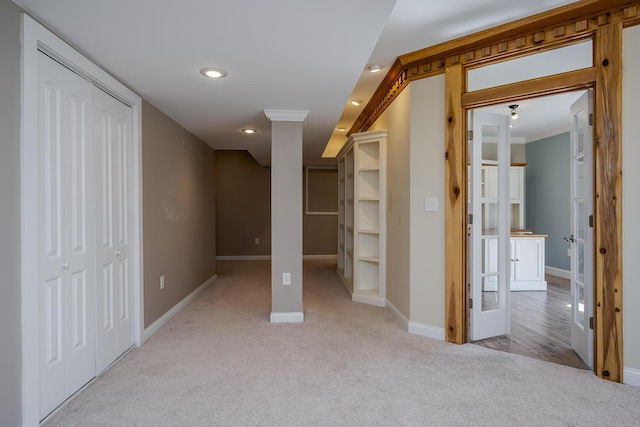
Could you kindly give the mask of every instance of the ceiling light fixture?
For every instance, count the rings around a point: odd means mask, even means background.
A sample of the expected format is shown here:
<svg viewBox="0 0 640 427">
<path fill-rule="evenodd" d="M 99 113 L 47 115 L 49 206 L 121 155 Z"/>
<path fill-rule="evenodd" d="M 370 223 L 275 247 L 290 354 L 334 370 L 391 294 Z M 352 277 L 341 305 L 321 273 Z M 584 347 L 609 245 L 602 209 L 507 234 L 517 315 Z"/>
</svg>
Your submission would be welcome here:
<svg viewBox="0 0 640 427">
<path fill-rule="evenodd" d="M 519 116 L 518 115 L 517 111 L 518 105 L 516 104 L 511 104 L 513 105 L 509 105 L 508 108 L 511 109 L 511 119 L 513 120 L 517 120 Z"/>
<path fill-rule="evenodd" d="M 340 127 L 336 129 L 340 132 L 345 132 L 346 130 L 346 128 L 342 127 Z"/>
<path fill-rule="evenodd" d="M 364 100 L 353 100 L 352 99 L 351 104 L 355 106 L 359 106 L 363 101 Z"/>
<path fill-rule="evenodd" d="M 248 134 L 252 134 L 257 133 L 257 130 L 255 129 L 249 128 L 245 128 L 241 130 L 244 133 Z"/>
<path fill-rule="evenodd" d="M 384 66 L 377 64 L 372 64 L 374 63 L 366 65 L 366 68 L 369 72 L 374 73 L 381 71 L 384 67 Z"/>
<path fill-rule="evenodd" d="M 217 68 L 215 68 L 207 67 L 200 70 L 200 73 L 206 77 L 210 78 L 215 79 L 223 78 L 227 76 L 227 72 L 221 69 Z"/>
</svg>

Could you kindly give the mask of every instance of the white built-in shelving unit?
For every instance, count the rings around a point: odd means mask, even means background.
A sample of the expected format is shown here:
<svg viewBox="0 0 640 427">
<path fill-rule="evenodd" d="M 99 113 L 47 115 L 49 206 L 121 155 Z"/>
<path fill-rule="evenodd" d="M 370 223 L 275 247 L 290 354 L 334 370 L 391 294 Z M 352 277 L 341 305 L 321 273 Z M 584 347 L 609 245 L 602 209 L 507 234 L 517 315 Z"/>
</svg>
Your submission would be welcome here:
<svg viewBox="0 0 640 427">
<path fill-rule="evenodd" d="M 351 135 L 337 157 L 339 170 L 339 184 L 338 271 L 346 287 L 354 301 L 380 306 L 386 306 L 386 265 L 385 260 L 386 238 L 385 228 L 386 224 L 386 131 L 371 131 Z"/>
</svg>

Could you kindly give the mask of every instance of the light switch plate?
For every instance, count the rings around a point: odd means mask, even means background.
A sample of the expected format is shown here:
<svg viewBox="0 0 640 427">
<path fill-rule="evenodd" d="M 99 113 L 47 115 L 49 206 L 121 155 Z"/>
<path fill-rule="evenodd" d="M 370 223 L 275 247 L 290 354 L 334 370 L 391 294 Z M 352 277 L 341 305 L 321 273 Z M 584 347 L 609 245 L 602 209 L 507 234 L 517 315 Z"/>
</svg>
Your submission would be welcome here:
<svg viewBox="0 0 640 427">
<path fill-rule="evenodd" d="M 427 212 L 436 212 L 438 209 L 438 199 L 436 198 L 425 198 L 424 203 L 424 211 Z"/>
<path fill-rule="evenodd" d="M 291 285 L 291 274 L 289 273 L 283 273 L 283 285 Z"/>
</svg>

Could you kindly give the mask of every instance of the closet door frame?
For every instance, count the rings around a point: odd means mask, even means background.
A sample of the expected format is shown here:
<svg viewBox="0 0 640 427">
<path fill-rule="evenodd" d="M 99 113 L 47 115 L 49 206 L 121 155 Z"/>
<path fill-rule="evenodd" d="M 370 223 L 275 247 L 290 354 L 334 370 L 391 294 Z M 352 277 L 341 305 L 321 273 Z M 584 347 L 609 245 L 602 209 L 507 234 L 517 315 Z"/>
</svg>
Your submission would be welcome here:
<svg viewBox="0 0 640 427">
<path fill-rule="evenodd" d="M 133 219 L 131 231 L 134 298 L 134 337 L 136 347 L 143 343 L 144 316 L 143 307 L 142 232 L 142 194 L 141 139 L 142 99 L 58 37 L 23 12 L 21 16 L 21 104 L 22 109 L 21 124 L 21 280 L 22 362 L 22 416 L 23 426 L 39 425 L 39 356 L 40 352 L 39 329 L 38 255 L 39 228 L 38 219 L 38 94 L 37 89 L 38 75 L 37 58 L 39 49 L 125 104 L 132 108 L 132 157 L 133 169 L 131 186 Z"/>
</svg>

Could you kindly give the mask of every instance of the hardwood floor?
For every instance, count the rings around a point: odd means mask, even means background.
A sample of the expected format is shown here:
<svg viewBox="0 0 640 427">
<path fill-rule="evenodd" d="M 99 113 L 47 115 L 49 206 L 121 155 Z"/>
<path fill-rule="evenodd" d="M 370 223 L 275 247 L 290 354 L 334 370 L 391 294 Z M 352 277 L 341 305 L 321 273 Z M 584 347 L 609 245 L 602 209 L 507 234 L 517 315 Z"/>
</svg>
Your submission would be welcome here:
<svg viewBox="0 0 640 427">
<path fill-rule="evenodd" d="M 582 369 L 588 369 L 571 347 L 570 326 L 571 311 L 570 280 L 547 274 L 548 291 L 525 291 L 511 292 L 511 335 L 492 338 L 474 342 L 474 344 L 497 350 L 521 355 Z"/>
</svg>

